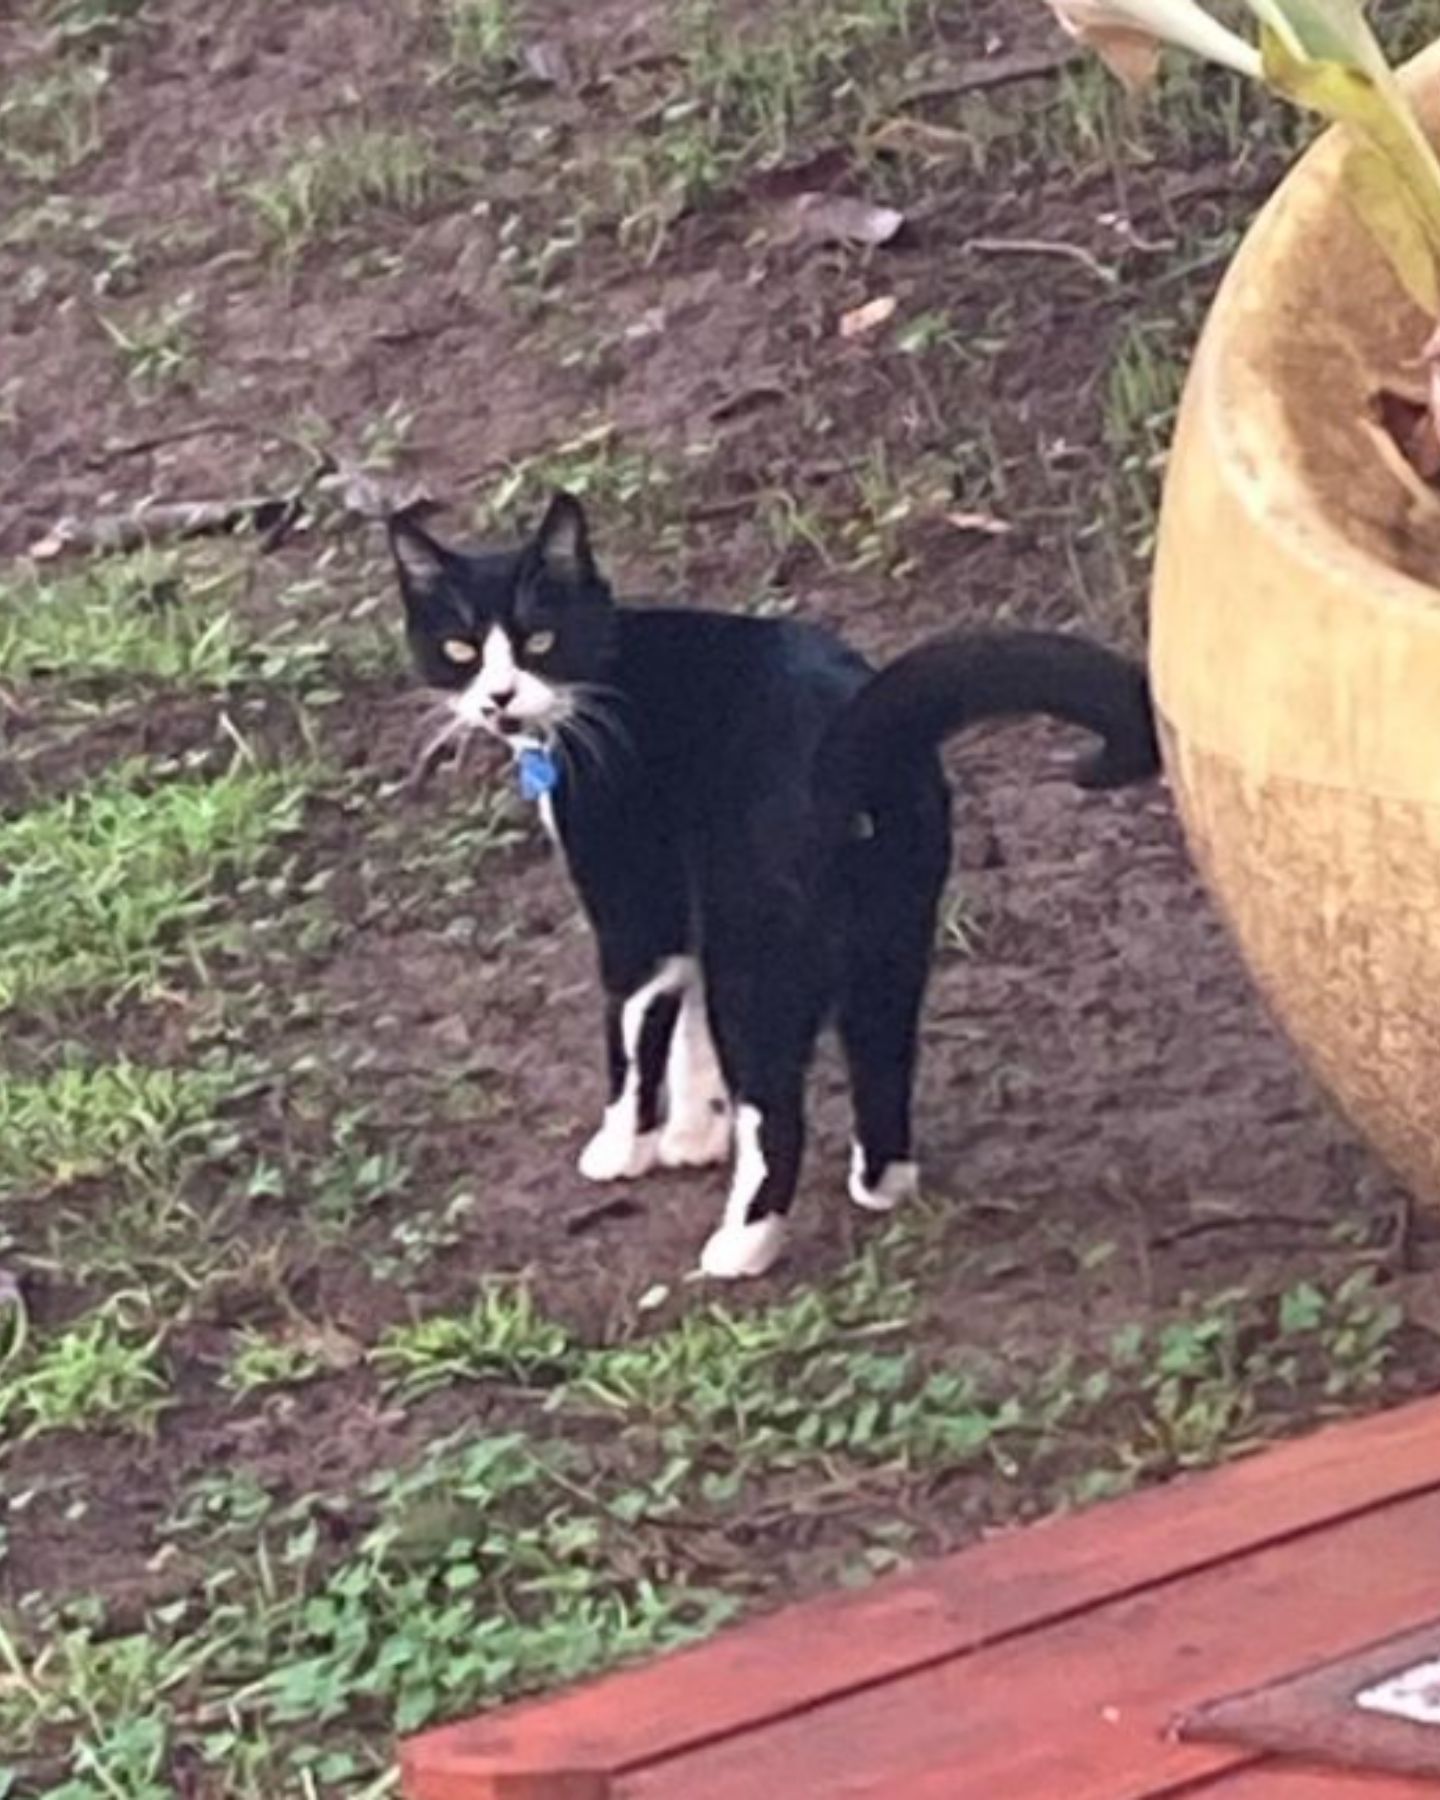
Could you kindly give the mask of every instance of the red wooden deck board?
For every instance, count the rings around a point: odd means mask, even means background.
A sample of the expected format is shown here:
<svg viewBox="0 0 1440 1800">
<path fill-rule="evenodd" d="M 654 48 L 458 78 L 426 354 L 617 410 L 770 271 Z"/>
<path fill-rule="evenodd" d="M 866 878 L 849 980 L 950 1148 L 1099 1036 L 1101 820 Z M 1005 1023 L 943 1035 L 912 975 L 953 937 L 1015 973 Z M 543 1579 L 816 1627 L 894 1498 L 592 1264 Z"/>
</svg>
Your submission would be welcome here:
<svg viewBox="0 0 1440 1800">
<path fill-rule="evenodd" d="M 1217 1769 L 1254 1760 L 1254 1751 L 1166 1739 L 1174 1715 L 1221 1690 L 1265 1681 L 1294 1667 L 1298 1631 L 1305 1654 L 1326 1655 L 1440 1614 L 1440 1495 L 1437 1491 L 1349 1520 L 1319 1540 L 1297 1539 L 1093 1609 L 1075 1618 L 625 1775 L 614 1790 L 624 1800 L 744 1800 L 780 1790 L 788 1772 L 804 1769 L 809 1793 L 858 1800 L 1087 1800 L 1132 1800 Z"/>
<path fill-rule="evenodd" d="M 1173 1791 L 1173 1800 L 1436 1800 L 1437 1789 L 1434 1783 L 1395 1776 L 1294 1765 L 1281 1765 L 1267 1761 L 1207 1782 Z M 1170 1800 L 1162 1793 L 1155 1800 Z"/>
<path fill-rule="evenodd" d="M 1154 1709 L 1210 1697 L 1440 1613 L 1440 1505 L 1405 1500 L 1440 1487 L 1440 1401 L 1429 1401 L 1297 1441 L 1226 1469 L 1051 1524 L 997 1538 L 903 1578 L 790 1609 L 697 1649 L 553 1697 L 427 1734 L 404 1747 L 405 1793 L 416 1800 L 634 1800 L 676 1794 L 750 1796 L 795 1775 L 794 1756 L 818 1759 L 804 1794 L 955 1800 L 966 1791 L 1000 1800 L 1018 1748 L 1033 1761 L 1046 1734 L 1075 1727 L 1098 1698 L 1093 1671 L 1119 1667 L 1136 1686 L 1143 1730 L 1090 1733 L 1100 1787 L 1083 1788 L 1057 1766 L 1050 1786 L 1012 1791 L 1098 1800 L 1175 1792 L 1175 1784 L 1244 1760 L 1242 1754 L 1160 1742 Z M 1197 1687 L 1144 1635 L 1155 1628 L 1157 1583 L 1183 1588 L 1214 1636 L 1215 1669 Z M 989 1787 L 957 1788 L 953 1761 L 982 1749 L 990 1759 Z M 1324 1642 L 1314 1641 L 1310 1610 L 1275 1615 L 1268 1584 L 1278 1583 L 1292 1608 L 1319 1607 Z M 1333 1575 L 1317 1598 L 1299 1571 L 1317 1562 Z M 1023 1710 L 1014 1679 L 1038 1681 L 1044 1699 Z M 1357 1545 L 1381 1559 L 1373 1578 L 1349 1565 Z M 1062 1645 L 1070 1660 L 1058 1714 L 1051 1713 Z M 1141 1783 L 1142 1743 L 1158 1786 L 1113 1786 L 1116 1778 Z"/>
</svg>

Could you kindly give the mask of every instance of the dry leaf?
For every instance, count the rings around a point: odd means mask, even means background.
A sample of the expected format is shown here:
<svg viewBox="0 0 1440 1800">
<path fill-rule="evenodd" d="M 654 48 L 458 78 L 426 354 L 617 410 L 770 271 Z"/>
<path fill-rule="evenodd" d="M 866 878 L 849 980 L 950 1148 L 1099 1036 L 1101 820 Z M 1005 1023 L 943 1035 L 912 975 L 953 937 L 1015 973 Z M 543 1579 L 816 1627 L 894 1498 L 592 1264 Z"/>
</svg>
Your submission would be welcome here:
<svg viewBox="0 0 1440 1800">
<path fill-rule="evenodd" d="M 1012 524 L 988 513 L 969 511 L 954 511 L 945 513 L 946 521 L 957 530 L 993 536 L 1003 536 L 1011 534 L 1014 529 Z"/>
<path fill-rule="evenodd" d="M 872 246 L 885 244 L 894 238 L 904 223 L 904 214 L 894 208 L 878 206 L 858 198 L 811 192 L 799 195 L 787 210 L 793 233 L 822 240 Z"/>
<path fill-rule="evenodd" d="M 319 487 L 335 497 L 342 508 L 353 515 L 365 519 L 383 521 L 396 515 L 415 511 L 429 503 L 431 496 L 423 483 L 373 474 L 342 456 L 337 456 L 333 470 L 321 479 Z"/>
<path fill-rule="evenodd" d="M 887 121 L 871 133 L 868 140 L 869 148 L 902 154 L 911 153 L 941 160 L 973 152 L 973 138 L 967 133 L 917 118 L 900 116 Z"/>
<path fill-rule="evenodd" d="M 521 46 L 521 60 L 527 74 L 539 83 L 560 88 L 569 88 L 576 86 L 576 75 L 569 55 L 563 43 L 542 40 Z"/>
<path fill-rule="evenodd" d="M 1062 27 L 1087 48 L 1093 50 L 1129 90 L 1140 91 L 1151 85 L 1157 73 L 1161 51 L 1160 41 L 1150 33 L 1138 29 L 1103 0 L 1048 0 Z"/>
<path fill-rule="evenodd" d="M 331 1322 L 298 1321 L 282 1334 L 283 1341 L 312 1358 L 325 1370 L 339 1372 L 357 1366 L 364 1360 L 365 1350 L 361 1342 Z"/>
<path fill-rule="evenodd" d="M 1096 52 L 1129 89 L 1144 88 L 1154 79 L 1162 45 L 1173 45 L 1255 78 L 1261 74 L 1260 54 L 1252 45 L 1214 17 L 1196 0 L 1048 0 L 1049 6 L 1069 35 Z M 1252 10 L 1261 10 L 1255 0 L 1251 0 Z"/>
<path fill-rule="evenodd" d="M 863 335 L 888 321 L 895 313 L 898 303 L 895 295 L 882 295 L 842 314 L 839 323 L 839 332 L 841 337 L 848 340 Z"/>
</svg>

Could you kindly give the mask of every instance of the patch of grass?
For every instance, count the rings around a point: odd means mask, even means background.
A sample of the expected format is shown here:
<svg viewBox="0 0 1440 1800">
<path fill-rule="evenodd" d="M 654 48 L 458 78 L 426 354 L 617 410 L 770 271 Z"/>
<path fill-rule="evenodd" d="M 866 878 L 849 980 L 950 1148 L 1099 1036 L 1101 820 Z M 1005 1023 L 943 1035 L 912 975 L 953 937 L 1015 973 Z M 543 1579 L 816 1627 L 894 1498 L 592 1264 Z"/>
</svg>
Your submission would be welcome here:
<svg viewBox="0 0 1440 1800">
<path fill-rule="evenodd" d="M 477 528 L 502 537 L 515 533 L 517 520 L 536 519 L 556 487 L 584 497 L 593 510 L 596 528 L 604 531 L 606 518 L 621 517 L 634 529 L 659 533 L 669 521 L 673 499 L 674 476 L 661 462 L 643 450 L 623 443 L 612 423 L 606 422 L 589 428 L 563 443 L 508 467 L 475 511 Z"/>
<path fill-rule="evenodd" d="M 106 41 L 122 34 L 140 20 L 146 0 L 50 0 L 42 7 L 41 16 L 48 29 L 63 43 L 85 45 L 97 41 Z"/>
<path fill-rule="evenodd" d="M 147 788 L 143 764 L 113 770 L 99 785 L 0 823 L 0 1009 L 41 1004 L 82 992 L 113 999 L 134 988 L 153 988 L 186 951 L 197 956 L 225 934 L 214 918 L 216 881 L 252 868 L 279 837 L 297 824 L 301 794 L 294 778 L 238 767 L 212 780 L 172 779 Z"/>
<path fill-rule="evenodd" d="M 287 151 L 271 174 L 250 180 L 242 190 L 268 240 L 284 255 L 294 255 L 314 239 L 333 236 L 373 212 L 415 213 L 434 200 L 447 175 L 431 143 L 422 135 L 409 131 L 355 126 L 312 137 Z"/>
<path fill-rule="evenodd" d="M 1172 316 L 1132 320 L 1124 326 L 1105 378 L 1103 422 L 1108 471 L 1117 485 L 1125 532 L 1137 559 L 1147 562 L 1152 550 L 1159 506 L 1160 487 L 1185 375 L 1185 352 L 1190 336 L 1186 320 Z"/>
<path fill-rule="evenodd" d="M 296 1318 L 277 1334 L 269 1335 L 248 1327 L 240 1329 L 232 1346 L 222 1385 L 234 1393 L 244 1394 L 279 1386 L 297 1386 L 326 1374 L 353 1366 L 364 1356 L 361 1346 L 336 1326 L 314 1325 Z"/>
<path fill-rule="evenodd" d="M 1213 1462 L 1288 1424 L 1303 1392 L 1308 1406 L 1346 1408 L 1383 1378 L 1400 1320 L 1368 1270 L 1264 1299 L 1232 1292 L 1185 1304 L 1170 1317 L 1044 1361 L 919 1348 L 917 1272 L 939 1251 L 940 1212 L 895 1227 L 827 1286 L 752 1309 L 721 1304 L 696 1310 L 651 1337 L 586 1349 L 541 1310 L 523 1283 L 491 1283 L 468 1318 L 426 1321 L 390 1332 L 377 1356 L 412 1399 L 441 1381 L 482 1378 L 544 1394 L 548 1437 L 461 1434 L 347 1495 L 309 1496 L 285 1508 L 244 1474 L 213 1475 L 185 1494 L 164 1531 L 168 1542 L 204 1553 L 208 1574 L 192 1597 L 151 1613 L 143 1631 L 115 1640 L 86 1615 L 19 1618 L 1 1649 L 16 1679 L 0 1684 L 0 1731 L 13 1757 L 60 1751 L 74 1772 L 169 1768 L 178 1749 L 241 1797 L 291 1790 L 382 1792 L 385 1737 L 707 1633 L 735 1611 L 745 1587 L 732 1562 L 704 1550 L 733 1523 L 747 1534 L 767 1509 L 853 1519 L 845 1571 L 863 1577 L 903 1557 L 905 1526 L 868 1516 L 865 1491 L 901 1492 L 949 1473 L 984 1470 L 1001 1517 L 1007 1495 L 1057 1505 L 1119 1491 L 1155 1474 Z M 307 1377 L 313 1365 L 247 1333 L 241 1341 L 244 1388 Z"/>
<path fill-rule="evenodd" d="M 311 1216 L 325 1232 L 343 1231 L 352 1228 L 370 1208 L 401 1195 L 410 1180 L 410 1170 L 402 1151 L 386 1133 L 373 1130 L 364 1109 L 353 1108 L 337 1114 L 332 1125 L 332 1144 L 328 1154 L 318 1161 L 311 1175 Z"/>
<path fill-rule="evenodd" d="M 213 1133 L 215 1109 L 236 1089 L 237 1072 L 227 1065 L 157 1069 L 123 1059 L 107 1064 L 69 1063 L 43 1078 L 24 1079 L 0 1073 L 0 1198 L 51 1190 L 103 1175 L 154 1187 L 172 1183 L 186 1157 Z"/>
<path fill-rule="evenodd" d="M 1235 1292 L 1189 1302 L 1170 1319 L 1117 1331 L 1108 1342 L 1033 1364 L 964 1353 L 927 1360 L 909 1342 L 917 1300 L 913 1283 L 887 1269 L 884 1245 L 870 1251 L 834 1285 L 749 1314 L 718 1306 L 698 1310 L 657 1337 L 588 1355 L 568 1392 L 621 1415 L 632 1429 L 663 1443 L 675 1466 L 711 1504 L 731 1500 L 747 1485 L 798 1468 L 821 1469 L 840 1494 L 847 1490 L 846 1464 L 934 1474 L 978 1465 L 1058 1504 L 1117 1491 L 1180 1469 L 1211 1465 L 1285 1429 L 1303 1392 L 1313 1404 L 1351 1406 L 1378 1384 L 1393 1354 L 1402 1316 L 1363 1268 L 1328 1290 L 1306 1285 L 1271 1299 Z"/>
<path fill-rule="evenodd" d="M 76 168 L 97 150 L 101 141 L 100 101 L 110 75 L 103 59 L 60 62 L 45 72 L 6 81 L 0 89 L 0 164 L 28 180 L 48 183 Z"/>
<path fill-rule="evenodd" d="M 516 39 L 515 23 L 510 0 L 441 0 L 443 21 L 447 42 L 447 64 L 452 71 L 491 76 L 506 72 L 513 64 Z"/>
<path fill-rule="evenodd" d="M 866 58 L 884 46 L 905 42 L 929 14 L 917 0 L 824 0 L 819 4 L 788 3 L 740 29 L 726 10 L 705 0 L 694 0 L 679 13 L 686 80 L 649 136 L 635 138 L 611 163 L 614 204 L 623 237 L 656 252 L 670 222 L 752 166 L 777 163 L 793 154 L 797 141 L 819 133 L 832 141 L 853 132 L 879 102 L 867 83 Z"/>
<path fill-rule="evenodd" d="M 576 1678 L 592 1668 L 696 1636 L 712 1628 L 733 1609 L 721 1595 L 702 1589 L 667 1588 L 649 1576 L 645 1550 L 623 1549 L 625 1527 L 606 1506 L 604 1493 L 586 1491 L 583 1467 L 563 1447 L 540 1454 L 515 1435 L 437 1445 L 414 1470 L 385 1474 L 370 1485 L 380 1517 L 353 1557 L 326 1580 L 285 1660 L 265 1673 L 255 1693 L 260 1709 L 278 1723 L 334 1716 L 365 1695 L 382 1700 L 397 1731 L 413 1729 L 441 1712 Z"/>
<path fill-rule="evenodd" d="M 140 1329 L 127 1315 L 131 1310 L 124 1296 L 116 1296 L 100 1310 L 64 1330 L 20 1347 L 0 1370 L 0 1437 L 27 1439 L 55 1430 L 119 1429 L 150 1435 L 169 1397 L 169 1384 L 161 1360 L 162 1333 Z"/>
<path fill-rule="evenodd" d="M 154 310 L 136 312 L 124 322 L 101 314 L 98 320 L 117 352 L 127 380 L 143 390 L 184 387 L 193 384 L 200 360 L 193 326 L 197 305 L 195 294 L 185 292 Z"/>
<path fill-rule="evenodd" d="M 437 1315 L 388 1330 L 371 1354 L 371 1360 L 408 1400 L 459 1380 L 498 1378 L 534 1385 L 558 1378 L 574 1361 L 574 1348 L 564 1327 L 541 1313 L 527 1285 L 514 1282 L 487 1282 L 468 1313 L 457 1316 Z"/>
<path fill-rule="evenodd" d="M 186 576 L 183 571 L 196 566 L 170 551 L 145 550 L 130 556 L 98 558 L 75 573 L 52 576 L 25 574 L 0 588 L 0 678 L 22 683 L 57 678 L 76 684 L 104 678 L 146 676 L 172 682 L 218 687 L 234 681 L 242 671 L 242 631 L 228 602 L 236 577 L 224 564 Z"/>
<path fill-rule="evenodd" d="M 51 1747 L 77 1779 L 102 1768 L 118 1783 L 96 1790 L 158 1799 L 168 1789 L 131 1784 L 169 1766 L 179 1746 L 237 1797 L 293 1792 L 390 1792 L 384 1739 L 432 1720 L 571 1679 L 618 1660 L 690 1641 L 730 1617 L 735 1603 L 710 1587 L 663 1579 L 664 1551 L 611 1506 L 631 1489 L 590 1489 L 582 1460 L 566 1446 L 537 1451 L 516 1435 L 460 1438 L 434 1445 L 417 1465 L 372 1479 L 361 1498 L 372 1522 L 342 1559 L 335 1559 L 313 1500 L 277 1517 L 261 1494 L 215 1493 L 226 1520 L 240 1498 L 245 1532 L 262 1529 L 260 1548 L 221 1559 L 195 1604 L 159 1609 L 140 1632 L 114 1637 L 90 1619 L 17 1622 L 0 1645 L 14 1678 L 0 1684 L 0 1731 L 11 1758 Z M 189 1513 L 191 1526 L 211 1524 L 210 1504 Z"/>
</svg>

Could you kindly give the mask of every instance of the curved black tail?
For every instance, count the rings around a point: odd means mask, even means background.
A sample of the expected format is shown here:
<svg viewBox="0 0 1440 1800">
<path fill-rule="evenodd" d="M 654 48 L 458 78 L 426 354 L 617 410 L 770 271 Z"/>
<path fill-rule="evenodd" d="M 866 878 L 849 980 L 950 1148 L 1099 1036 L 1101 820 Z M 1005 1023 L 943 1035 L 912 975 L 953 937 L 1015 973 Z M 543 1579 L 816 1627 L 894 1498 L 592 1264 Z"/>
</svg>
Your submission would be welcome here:
<svg viewBox="0 0 1440 1800">
<path fill-rule="evenodd" d="M 909 784 L 918 765 L 948 737 L 984 720 L 1038 713 L 1087 728 L 1104 738 L 1101 748 L 1076 764 L 1076 780 L 1082 787 L 1105 788 L 1143 780 L 1158 772 L 1159 752 L 1147 678 L 1141 666 L 1084 639 L 1060 633 L 1018 632 L 945 635 L 922 644 L 879 671 L 834 720 L 821 747 L 816 768 L 817 788 L 826 814 L 850 817 Z"/>
</svg>

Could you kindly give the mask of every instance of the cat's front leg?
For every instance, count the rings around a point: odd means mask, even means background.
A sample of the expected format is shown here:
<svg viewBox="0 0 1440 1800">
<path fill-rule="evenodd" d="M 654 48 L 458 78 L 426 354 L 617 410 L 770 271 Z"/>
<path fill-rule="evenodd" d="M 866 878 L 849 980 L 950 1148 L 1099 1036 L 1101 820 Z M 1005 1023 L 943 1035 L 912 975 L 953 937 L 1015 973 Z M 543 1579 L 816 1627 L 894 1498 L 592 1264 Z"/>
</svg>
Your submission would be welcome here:
<svg viewBox="0 0 1440 1800">
<path fill-rule="evenodd" d="M 577 1166 L 584 1179 L 602 1183 L 636 1178 L 652 1170 L 661 1156 L 660 1105 L 668 1055 L 681 1008 L 681 998 L 694 973 L 694 961 L 681 955 L 663 958 L 642 981 L 613 986 L 607 983 L 606 1031 L 611 1096 L 601 1124 L 582 1152 Z"/>
</svg>

